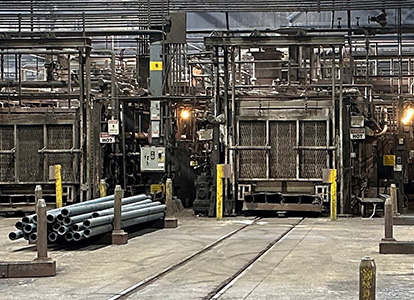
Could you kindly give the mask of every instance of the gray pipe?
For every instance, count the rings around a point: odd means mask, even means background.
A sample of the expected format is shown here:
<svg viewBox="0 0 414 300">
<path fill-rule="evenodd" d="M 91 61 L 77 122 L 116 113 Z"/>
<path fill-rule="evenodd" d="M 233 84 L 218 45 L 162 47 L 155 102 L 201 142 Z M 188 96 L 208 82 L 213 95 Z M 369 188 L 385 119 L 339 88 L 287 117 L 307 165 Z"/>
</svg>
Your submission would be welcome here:
<svg viewBox="0 0 414 300">
<path fill-rule="evenodd" d="M 57 216 L 56 214 L 55 221 L 62 223 L 63 223 L 65 218 L 60 212 Z"/>
<path fill-rule="evenodd" d="M 133 210 L 121 213 L 121 220 L 124 220 L 145 215 L 151 214 L 163 211 L 165 211 L 165 205 L 160 205 L 160 201 L 155 203 L 151 203 L 150 205 L 154 207 L 146 207 L 148 208 L 138 207 L 139 208 L 132 207 Z M 113 213 L 112 215 L 105 216 L 84 220 L 83 224 L 86 228 L 93 227 L 99 226 L 105 224 L 112 223 L 114 218 L 114 217 Z"/>
<path fill-rule="evenodd" d="M 33 243 L 37 241 L 37 233 L 31 233 L 29 236 L 29 241 Z"/>
<path fill-rule="evenodd" d="M 160 205 L 158 206 L 149 208 L 141 209 L 134 211 L 126 212 L 121 214 L 122 221 L 123 220 L 125 220 L 138 217 L 144 216 L 146 215 L 159 213 L 167 211 L 166 210 L 166 205 Z"/>
<path fill-rule="evenodd" d="M 106 224 L 108 225 L 104 225 L 96 227 L 85 229 L 83 232 L 84 237 L 87 238 L 105 233 L 106 233 L 112 230 L 113 226 L 110 224 Z"/>
<path fill-rule="evenodd" d="M 136 210 L 145 208 L 158 206 L 162 204 L 161 203 L 157 201 L 158 202 L 152 202 L 150 199 L 147 203 L 145 199 L 144 203 L 135 203 L 130 205 L 122 206 L 122 213 Z M 93 219 L 102 217 L 109 216 L 113 217 L 114 209 L 112 208 L 113 209 L 104 210 L 92 213 L 92 218 L 88 219 Z"/>
<path fill-rule="evenodd" d="M 12 240 L 16 240 L 21 238 L 24 237 L 24 234 L 22 230 L 19 230 L 11 232 L 9 234 L 9 239 Z"/>
<path fill-rule="evenodd" d="M 53 230 L 57 232 L 60 228 L 62 225 L 59 223 L 54 223 L 52 227 L 52 231 Z"/>
<path fill-rule="evenodd" d="M 58 237 L 58 234 L 55 232 L 51 232 L 48 234 L 48 238 L 49 242 L 53 243 L 54 241 L 55 243 Z"/>
<path fill-rule="evenodd" d="M 23 229 L 24 232 L 27 233 L 31 233 L 36 230 L 37 226 L 35 224 L 31 223 L 26 225 L 25 225 Z"/>
<path fill-rule="evenodd" d="M 86 219 L 90 218 L 92 214 L 90 212 L 88 213 L 87 213 L 79 215 L 69 217 L 65 217 L 63 220 L 63 224 L 66 226 L 80 222 L 85 220 Z"/>
<path fill-rule="evenodd" d="M 34 215 L 28 215 L 30 216 L 26 216 L 22 218 L 21 222 L 24 224 L 34 223 L 33 218 L 34 220 Z"/>
<path fill-rule="evenodd" d="M 80 231 L 86 228 L 85 227 L 83 224 L 83 222 L 78 222 L 80 223 L 76 223 L 71 226 L 72 233 L 73 232 Z"/>
<path fill-rule="evenodd" d="M 64 236 L 65 240 L 68 241 L 72 241 L 73 239 L 73 233 L 71 232 L 67 232 Z"/>
<path fill-rule="evenodd" d="M 66 217 L 95 211 L 113 207 L 114 205 L 114 201 L 108 201 L 106 202 L 93 204 L 81 206 L 82 207 L 67 207 L 62 209 L 61 214 Z M 148 196 L 141 194 L 143 195 L 139 195 L 126 198 L 122 199 L 122 204 L 128 204 L 136 202 L 139 202 L 148 199 Z"/>
<path fill-rule="evenodd" d="M 79 231 L 81 232 L 77 232 L 73 233 L 73 240 L 75 241 L 79 241 L 83 239 L 84 239 L 83 232 L 84 231 Z"/>
<path fill-rule="evenodd" d="M 21 230 L 23 229 L 23 225 L 24 226 L 22 221 L 17 221 L 15 224 L 16 229 Z"/>
<path fill-rule="evenodd" d="M 147 199 L 149 200 L 144 200 L 140 202 L 136 203 L 133 203 L 125 205 L 122 206 L 122 211 L 127 211 L 132 207 L 141 206 L 145 206 L 143 205 L 148 204 L 155 203 L 151 201 L 153 200 Z M 93 218 L 109 215 L 113 214 L 114 210 L 113 208 L 111 208 L 107 209 L 98 211 L 92 213 L 91 216 Z"/>
<path fill-rule="evenodd" d="M 70 230 L 69 227 L 67 227 L 62 225 L 57 232 L 59 235 L 65 235 Z"/>
<path fill-rule="evenodd" d="M 83 202 L 72 204 L 61 208 L 57 208 L 47 211 L 47 219 L 48 223 L 53 223 L 55 220 L 56 216 L 60 213 L 63 208 L 70 208 L 79 206 L 86 205 L 103 202 L 110 201 L 114 199 L 114 195 L 110 195 L 104 197 L 93 199 Z M 34 215 L 30 215 L 27 217 L 31 217 L 33 216 L 35 224 L 37 221 L 37 217 L 34 213 Z"/>
<path fill-rule="evenodd" d="M 47 215 L 47 222 L 50 224 L 54 223 L 56 220 L 56 215 L 59 213 L 54 214 L 56 213 L 52 213 L 48 212 Z M 36 221 L 37 223 L 37 218 Z"/>
<path fill-rule="evenodd" d="M 165 214 L 166 213 L 159 213 L 151 215 L 126 220 L 121 222 L 121 227 L 123 228 L 139 224 L 144 223 L 155 220 L 164 218 Z"/>
</svg>

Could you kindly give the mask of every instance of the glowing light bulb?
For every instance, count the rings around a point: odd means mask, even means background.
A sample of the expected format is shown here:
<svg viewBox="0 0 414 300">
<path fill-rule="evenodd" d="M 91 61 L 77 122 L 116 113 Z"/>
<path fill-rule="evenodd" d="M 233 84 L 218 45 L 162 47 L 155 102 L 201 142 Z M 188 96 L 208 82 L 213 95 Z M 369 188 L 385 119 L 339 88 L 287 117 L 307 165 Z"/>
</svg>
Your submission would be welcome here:
<svg viewBox="0 0 414 300">
<path fill-rule="evenodd" d="M 180 117 L 183 119 L 187 119 L 189 118 L 191 114 L 190 111 L 186 110 L 182 110 L 180 114 Z"/>
<path fill-rule="evenodd" d="M 402 122 L 404 125 L 408 125 L 412 119 L 412 118 L 414 115 L 414 109 L 410 107 L 411 108 L 406 109 L 404 116 L 402 120 Z"/>
</svg>

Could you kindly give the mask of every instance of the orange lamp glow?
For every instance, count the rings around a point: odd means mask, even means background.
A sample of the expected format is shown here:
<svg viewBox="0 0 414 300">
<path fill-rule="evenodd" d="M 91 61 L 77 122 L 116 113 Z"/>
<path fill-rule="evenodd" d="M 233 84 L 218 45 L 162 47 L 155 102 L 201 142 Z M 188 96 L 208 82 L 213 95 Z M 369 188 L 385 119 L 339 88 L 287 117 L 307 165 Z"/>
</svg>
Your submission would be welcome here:
<svg viewBox="0 0 414 300">
<path fill-rule="evenodd" d="M 189 118 L 191 114 L 192 113 L 188 110 L 182 110 L 180 113 L 180 117 L 185 120 Z"/>
<path fill-rule="evenodd" d="M 411 122 L 412 118 L 414 115 L 414 109 L 410 107 L 411 108 L 406 109 L 404 115 L 403 120 L 402 118 L 402 122 L 404 125 L 408 125 Z"/>
</svg>

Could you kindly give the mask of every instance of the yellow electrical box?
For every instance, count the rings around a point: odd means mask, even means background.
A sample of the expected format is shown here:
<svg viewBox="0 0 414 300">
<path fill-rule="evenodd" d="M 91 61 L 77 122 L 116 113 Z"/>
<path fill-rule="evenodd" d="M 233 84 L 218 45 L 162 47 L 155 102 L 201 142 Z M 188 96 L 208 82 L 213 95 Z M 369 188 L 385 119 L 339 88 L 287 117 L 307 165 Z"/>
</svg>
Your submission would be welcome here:
<svg viewBox="0 0 414 300">
<path fill-rule="evenodd" d="M 162 184 L 152 184 L 150 187 L 150 192 L 153 193 L 161 192 L 164 193 L 164 185 Z"/>
<path fill-rule="evenodd" d="M 395 166 L 395 155 L 384 155 L 383 158 L 383 165 L 386 166 Z"/>
<path fill-rule="evenodd" d="M 163 65 L 162 61 L 151 61 L 150 64 L 150 71 L 162 71 L 163 67 Z"/>
</svg>

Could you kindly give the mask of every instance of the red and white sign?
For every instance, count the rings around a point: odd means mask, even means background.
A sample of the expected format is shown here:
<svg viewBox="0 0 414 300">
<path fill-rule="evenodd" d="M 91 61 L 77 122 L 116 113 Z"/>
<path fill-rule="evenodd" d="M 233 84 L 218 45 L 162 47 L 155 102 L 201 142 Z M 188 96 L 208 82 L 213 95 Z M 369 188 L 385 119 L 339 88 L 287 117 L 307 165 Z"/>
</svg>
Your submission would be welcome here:
<svg viewBox="0 0 414 300">
<path fill-rule="evenodd" d="M 100 143 L 105 144 L 115 143 L 115 137 L 111 135 L 107 132 L 101 132 L 100 135 Z"/>
<path fill-rule="evenodd" d="M 111 135 L 118 135 L 119 133 L 119 124 L 118 120 L 108 120 L 108 133 Z"/>
</svg>

